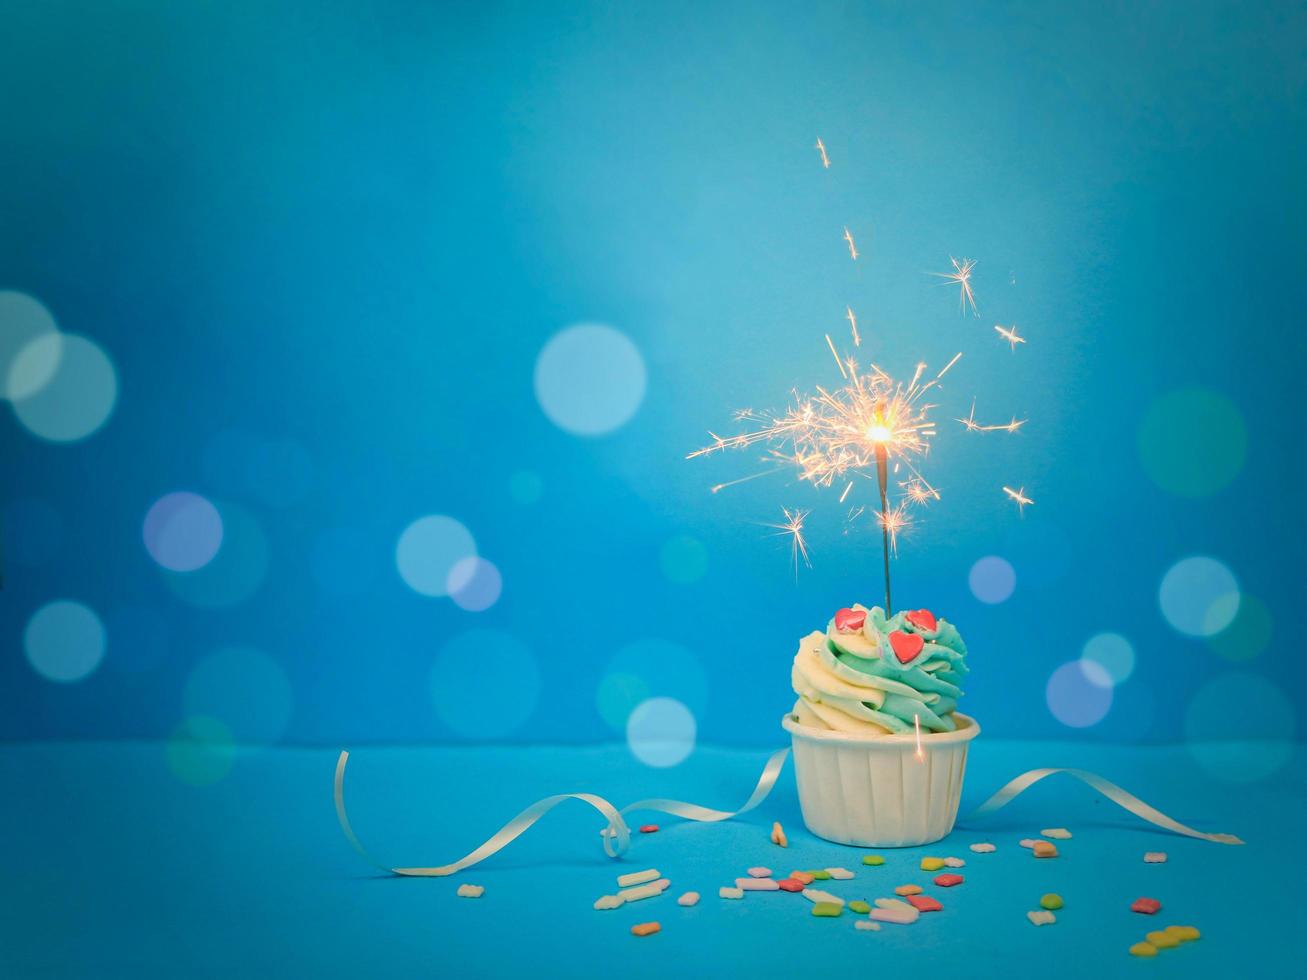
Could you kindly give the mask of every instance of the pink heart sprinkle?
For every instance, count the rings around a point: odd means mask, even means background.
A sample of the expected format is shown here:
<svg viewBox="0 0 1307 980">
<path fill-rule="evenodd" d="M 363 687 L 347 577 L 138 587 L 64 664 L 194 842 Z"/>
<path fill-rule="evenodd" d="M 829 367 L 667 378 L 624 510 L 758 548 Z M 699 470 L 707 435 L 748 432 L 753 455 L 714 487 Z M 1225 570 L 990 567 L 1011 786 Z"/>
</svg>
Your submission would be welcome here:
<svg viewBox="0 0 1307 980">
<path fill-rule="evenodd" d="M 921 609 L 906 613 L 905 618 L 909 623 L 918 628 L 926 631 L 933 632 L 937 629 L 937 621 L 933 613 L 926 609 Z"/>
<path fill-rule="evenodd" d="M 842 633 L 853 633 L 861 630 L 865 624 L 866 610 L 856 610 L 849 608 L 842 608 L 835 613 L 835 623 L 836 631 Z"/>
<path fill-rule="evenodd" d="M 890 633 L 889 640 L 894 653 L 901 663 L 905 664 L 911 661 L 920 653 L 924 646 L 924 641 L 922 637 L 916 634 L 911 634 L 896 630 Z"/>
</svg>

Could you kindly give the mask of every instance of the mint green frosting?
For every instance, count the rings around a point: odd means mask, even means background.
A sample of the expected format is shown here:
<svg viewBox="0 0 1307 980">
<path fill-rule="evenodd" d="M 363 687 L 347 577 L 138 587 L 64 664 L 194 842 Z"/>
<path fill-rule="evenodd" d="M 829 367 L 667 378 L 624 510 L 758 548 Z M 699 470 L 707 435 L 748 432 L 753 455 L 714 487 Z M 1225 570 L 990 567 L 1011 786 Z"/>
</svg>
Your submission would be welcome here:
<svg viewBox="0 0 1307 980">
<path fill-rule="evenodd" d="M 860 630 L 841 633 L 831 618 L 824 636 L 818 632 L 805 639 L 795 660 L 794 687 L 800 698 L 795 710 L 802 720 L 842 730 L 901 733 L 912 732 L 918 720 L 923 731 L 939 732 L 956 730 L 953 712 L 961 696 L 967 648 L 955 626 L 940 618 L 932 631 L 912 624 L 902 611 L 888 618 L 880 607 L 871 607 Z M 922 648 L 907 663 L 901 662 L 891 646 L 890 635 L 895 632 L 922 637 Z"/>
</svg>

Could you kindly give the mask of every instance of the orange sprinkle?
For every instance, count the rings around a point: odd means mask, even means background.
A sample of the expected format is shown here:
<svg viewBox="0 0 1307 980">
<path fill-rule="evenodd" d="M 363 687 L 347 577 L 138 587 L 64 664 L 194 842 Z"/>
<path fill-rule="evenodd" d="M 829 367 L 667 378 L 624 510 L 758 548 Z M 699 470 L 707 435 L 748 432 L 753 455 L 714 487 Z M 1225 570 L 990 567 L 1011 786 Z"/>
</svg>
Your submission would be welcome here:
<svg viewBox="0 0 1307 980">
<path fill-rule="evenodd" d="M 659 932 L 661 930 L 661 926 L 659 922 L 655 921 L 651 922 L 636 924 L 631 927 L 631 932 L 633 935 L 643 937 Z"/>
<path fill-rule="evenodd" d="M 803 871 L 791 871 L 788 877 L 804 884 L 805 886 L 810 884 L 815 880 L 814 876 L 807 872 Z"/>
</svg>

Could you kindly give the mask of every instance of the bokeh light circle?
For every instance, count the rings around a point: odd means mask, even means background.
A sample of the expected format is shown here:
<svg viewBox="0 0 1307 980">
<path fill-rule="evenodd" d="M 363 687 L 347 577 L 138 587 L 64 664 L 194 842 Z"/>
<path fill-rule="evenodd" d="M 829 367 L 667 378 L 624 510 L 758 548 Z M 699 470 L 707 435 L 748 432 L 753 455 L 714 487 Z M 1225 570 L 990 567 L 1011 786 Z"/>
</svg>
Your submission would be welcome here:
<svg viewBox="0 0 1307 980">
<path fill-rule="evenodd" d="M 1221 632 L 1235 619 L 1239 608 L 1240 592 L 1237 580 L 1228 567 L 1214 558 L 1199 555 L 1181 559 L 1165 573 L 1159 588 L 1159 605 L 1164 616 L 1173 628 L 1189 636 L 1206 637 Z"/>
<path fill-rule="evenodd" d="M 1233 619 L 1226 628 L 1206 638 L 1208 644 L 1214 652 L 1225 659 L 1235 662 L 1244 662 L 1254 659 L 1269 647 L 1274 629 L 1271 613 L 1265 603 L 1255 596 L 1244 593 L 1240 597 L 1237 611 Z M 1228 601 L 1217 604 L 1214 615 L 1223 614 Z"/>
<path fill-rule="evenodd" d="M 1014 592 L 1016 581 L 1015 571 L 1009 562 L 999 556 L 988 556 L 980 559 L 972 567 L 969 574 L 969 586 L 974 596 L 979 600 L 988 604 L 998 604 L 1008 599 Z"/>
<path fill-rule="evenodd" d="M 1215 391 L 1195 387 L 1170 391 L 1157 398 L 1148 409 L 1138 430 L 1137 445 L 1143 467 L 1153 481 L 1164 490 L 1183 497 L 1200 497 L 1212 494 L 1225 487 L 1238 475 L 1245 461 L 1247 441 L 1246 428 L 1239 409 L 1229 398 Z"/>
<path fill-rule="evenodd" d="M 58 554 L 63 542 L 64 530 L 62 519 L 54 508 L 40 498 L 20 498 L 7 502 L 3 514 L 3 555 L 5 560 L 21 566 L 36 567 L 52 561 Z"/>
<path fill-rule="evenodd" d="M 639 703 L 651 698 L 669 697 L 685 703 L 693 714 L 702 716 L 707 700 L 707 681 L 703 668 L 694 653 L 680 645 L 659 639 L 648 638 L 636 640 L 621 647 L 610 660 L 599 682 L 597 693 L 597 707 L 602 718 L 616 732 L 623 731 L 631 714 Z"/>
<path fill-rule="evenodd" d="M 559 427 L 573 434 L 585 436 L 601 435 L 617 429 L 633 416 L 642 402 L 646 386 L 646 368 L 639 350 L 627 336 L 611 327 L 595 324 L 582 324 L 567 328 L 554 335 L 541 350 L 536 362 L 534 380 L 536 396 L 545 414 Z"/>
<path fill-rule="evenodd" d="M 219 720 L 204 716 L 195 716 L 187 719 L 171 734 L 166 746 L 166 756 L 169 767 L 178 778 L 190 785 L 200 787 L 216 783 L 228 774 L 234 763 L 236 751 L 235 743 L 230 729 Z"/>
<path fill-rule="evenodd" d="M 641 702 L 630 715 L 626 725 L 626 738 L 629 749 L 638 760 L 649 766 L 663 768 L 677 765 L 690 755 L 695 746 L 697 728 L 694 716 L 684 704 L 672 698 L 656 697 Z"/>
<path fill-rule="evenodd" d="M 50 344 L 58 343 L 63 346 L 57 369 L 47 383 L 34 393 L 13 402 L 14 411 L 20 422 L 34 435 L 52 442 L 75 442 L 89 437 L 107 421 L 117 400 L 117 376 L 110 359 L 96 343 L 79 334 L 44 335 L 33 341 L 19 354 L 11 368 L 11 376 L 26 362 L 48 363 Z"/>
<path fill-rule="evenodd" d="M 1223 781 L 1238 783 L 1252 782 L 1272 776 L 1293 758 L 1297 725 L 1294 705 L 1282 690 L 1263 676 L 1246 671 L 1229 671 L 1209 680 L 1191 699 L 1185 718 L 1185 733 L 1190 754 L 1208 774 Z"/>
<path fill-rule="evenodd" d="M 664 543 L 660 551 L 660 565 L 664 575 L 671 582 L 682 585 L 694 584 L 704 578 L 708 569 L 708 552 L 702 542 L 690 536 L 681 534 L 673 537 Z"/>
<path fill-rule="evenodd" d="M 1089 664 L 1095 665 L 1098 669 L 1087 669 L 1086 674 L 1092 679 L 1105 679 L 1110 686 L 1122 683 L 1130 677 L 1135 667 L 1135 652 L 1129 641 L 1118 633 L 1104 632 L 1091 637 L 1086 643 L 1082 651 L 1082 660 Z"/>
<path fill-rule="evenodd" d="M 480 612 L 488 609 L 496 603 L 502 592 L 502 578 L 498 568 L 491 562 L 478 556 L 461 559 L 451 570 L 447 584 L 450 598 L 461 608 L 467 611 Z"/>
<path fill-rule="evenodd" d="M 237 743 L 266 747 L 280 740 L 288 728 L 293 708 L 293 694 L 290 682 L 283 668 L 267 654 L 247 646 L 233 646 L 217 650 L 196 663 L 186 681 L 183 698 L 186 715 L 213 718 L 225 725 Z"/>
<path fill-rule="evenodd" d="M 509 479 L 509 494 L 515 502 L 522 505 L 530 505 L 539 501 L 543 493 L 543 481 L 540 475 L 534 471 L 528 470 L 520 470 L 514 472 Z"/>
<path fill-rule="evenodd" d="M 1113 688 L 1110 678 L 1100 665 L 1090 661 L 1076 660 L 1063 664 L 1053 671 L 1046 685 L 1046 702 L 1050 711 L 1062 724 L 1075 728 L 1088 728 L 1100 722 L 1107 714 L 1113 703 Z"/>
<path fill-rule="evenodd" d="M 201 568 L 212 560 L 221 546 L 223 531 L 222 519 L 216 507 L 202 496 L 185 490 L 164 495 L 149 508 L 143 526 L 143 538 L 147 551 L 161 567 L 178 572 L 190 572 Z"/>
<path fill-rule="evenodd" d="M 223 534 L 221 547 L 211 561 L 195 571 L 183 572 L 162 571 L 164 581 L 172 592 L 188 603 L 203 608 L 222 608 L 235 605 L 248 599 L 259 589 L 266 577 L 269 558 L 269 546 L 263 530 L 252 514 L 238 505 L 223 501 L 213 501 L 222 519 Z"/>
<path fill-rule="evenodd" d="M 0 290 L 0 398 L 13 399 L 29 397 L 39 392 L 53 377 L 62 356 L 62 339 L 52 315 L 39 301 L 23 293 L 11 290 Z M 50 342 L 31 351 L 20 366 L 18 356 L 34 346 L 36 340 L 50 337 Z"/>
<path fill-rule="evenodd" d="M 318 586 L 324 593 L 339 597 L 350 597 L 364 593 L 375 579 L 378 567 L 386 562 L 386 543 L 359 529 L 351 527 L 326 528 L 319 534 L 311 547 L 309 557 L 311 575 Z"/>
<path fill-rule="evenodd" d="M 451 638 L 439 652 L 431 670 L 430 689 L 436 716 L 458 735 L 468 738 L 483 739 L 507 736 L 521 727 L 535 711 L 539 698 L 541 683 L 539 667 L 532 652 L 514 636 L 499 630 L 473 629 Z"/>
<path fill-rule="evenodd" d="M 401 535 L 396 548 L 396 563 L 400 574 L 407 585 L 419 594 L 436 597 L 447 595 L 449 578 L 454 566 L 465 558 L 477 556 L 475 540 L 465 526 L 453 518 L 443 515 L 429 515 L 415 521 L 407 527 Z"/>
<path fill-rule="evenodd" d="M 84 604 L 70 600 L 55 600 L 38 609 L 30 619 L 24 633 L 24 649 L 31 666 L 43 677 L 54 682 L 65 683 L 80 681 L 96 670 L 104 656 L 106 643 L 106 631 L 97 614 Z"/>
</svg>

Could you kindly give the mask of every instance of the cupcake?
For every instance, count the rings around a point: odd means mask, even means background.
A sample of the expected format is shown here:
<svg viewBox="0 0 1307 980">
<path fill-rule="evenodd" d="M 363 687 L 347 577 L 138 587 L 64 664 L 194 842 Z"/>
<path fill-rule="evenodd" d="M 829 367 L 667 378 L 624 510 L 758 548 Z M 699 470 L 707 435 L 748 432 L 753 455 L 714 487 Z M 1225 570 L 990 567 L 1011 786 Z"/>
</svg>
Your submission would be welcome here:
<svg viewBox="0 0 1307 980">
<path fill-rule="evenodd" d="M 910 846 L 936 841 L 951 832 L 957 814 L 969 741 L 980 731 L 974 719 L 955 711 L 966 669 L 966 646 L 955 626 L 925 610 L 902 611 L 887 619 L 883 610 L 857 605 L 837 611 L 824 633 L 815 631 L 802 639 L 790 675 L 798 701 L 782 722 L 792 737 L 800 802 L 805 823 L 815 835 L 841 843 L 862 846 Z"/>
</svg>

